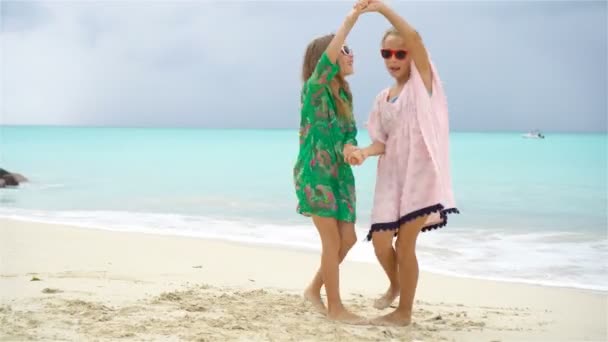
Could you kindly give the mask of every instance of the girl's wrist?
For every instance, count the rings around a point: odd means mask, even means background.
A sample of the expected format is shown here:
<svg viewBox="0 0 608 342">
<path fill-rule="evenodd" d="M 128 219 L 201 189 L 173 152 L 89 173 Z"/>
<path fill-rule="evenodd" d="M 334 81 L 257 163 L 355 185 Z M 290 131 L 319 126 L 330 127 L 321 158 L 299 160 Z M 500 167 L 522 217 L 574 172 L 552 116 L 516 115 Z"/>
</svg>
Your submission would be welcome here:
<svg viewBox="0 0 608 342">
<path fill-rule="evenodd" d="M 364 158 L 370 157 L 369 156 L 369 152 L 368 148 L 362 148 L 361 151 L 362 154 Z"/>
</svg>

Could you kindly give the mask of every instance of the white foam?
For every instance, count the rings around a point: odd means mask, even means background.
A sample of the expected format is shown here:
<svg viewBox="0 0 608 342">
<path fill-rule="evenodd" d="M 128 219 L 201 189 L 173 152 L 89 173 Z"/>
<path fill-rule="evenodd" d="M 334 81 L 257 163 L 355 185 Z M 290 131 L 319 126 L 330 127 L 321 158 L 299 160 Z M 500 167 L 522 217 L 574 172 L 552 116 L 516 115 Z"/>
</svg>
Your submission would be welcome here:
<svg viewBox="0 0 608 342">
<path fill-rule="evenodd" d="M 475 229 L 447 228 L 439 232 L 422 233 L 418 242 L 418 257 L 421 269 L 435 273 L 456 276 L 543 285 L 608 291 L 608 267 L 605 262 L 608 258 L 608 238 L 564 232 L 530 233 L 523 234 Z M 97 229 L 125 232 L 136 232 L 215 239 L 254 244 L 271 245 L 315 251 L 321 250 L 317 233 L 311 225 L 278 225 L 195 216 L 169 214 L 105 211 L 46 211 L 0 208 L 0 217 L 44 223 L 61 224 Z M 349 260 L 376 263 L 372 244 L 362 241 L 368 231 L 359 228 L 358 233 L 360 241 L 347 256 Z"/>
</svg>

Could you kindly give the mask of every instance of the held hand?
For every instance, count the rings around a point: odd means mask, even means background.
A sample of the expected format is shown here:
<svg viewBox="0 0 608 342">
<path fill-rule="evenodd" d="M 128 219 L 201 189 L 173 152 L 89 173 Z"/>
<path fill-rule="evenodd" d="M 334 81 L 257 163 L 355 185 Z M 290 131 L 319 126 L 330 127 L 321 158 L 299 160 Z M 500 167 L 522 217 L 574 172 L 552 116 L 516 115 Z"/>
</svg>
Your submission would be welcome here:
<svg viewBox="0 0 608 342">
<path fill-rule="evenodd" d="M 351 165 L 355 165 L 357 166 L 362 164 L 365 160 L 367 156 L 365 152 L 361 149 L 357 149 L 351 153 L 348 157 L 348 163 Z"/>
<path fill-rule="evenodd" d="M 369 1 L 370 0 L 358 0 L 353 6 L 352 14 L 358 15 L 364 12 L 364 10 L 368 7 Z"/>
<path fill-rule="evenodd" d="M 357 147 L 353 145 L 349 144 L 345 144 L 343 150 L 344 162 L 348 162 L 348 159 L 353 152 L 357 150 Z"/>
<path fill-rule="evenodd" d="M 362 10 L 362 13 L 373 12 L 381 12 L 386 6 L 386 4 L 381 0 L 369 0 L 369 2 L 367 6 Z"/>
</svg>

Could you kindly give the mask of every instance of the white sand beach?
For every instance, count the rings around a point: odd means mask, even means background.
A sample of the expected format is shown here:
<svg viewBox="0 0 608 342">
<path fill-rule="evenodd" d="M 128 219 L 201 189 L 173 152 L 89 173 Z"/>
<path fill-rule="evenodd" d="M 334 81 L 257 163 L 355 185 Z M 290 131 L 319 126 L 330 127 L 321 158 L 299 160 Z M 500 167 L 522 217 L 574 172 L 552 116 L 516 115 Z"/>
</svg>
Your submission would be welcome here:
<svg viewBox="0 0 608 342">
<path fill-rule="evenodd" d="M 421 274 L 413 325 L 403 328 L 344 325 L 328 321 L 301 299 L 301 293 L 319 265 L 318 254 L 269 247 L 244 245 L 192 238 L 105 231 L 1 219 L 0 224 L 0 340 L 91 341 L 130 340 L 197 341 L 528 341 L 607 341 L 607 293 L 449 277 L 426 273 Z M 386 289 L 387 282 L 379 265 L 347 261 L 342 266 L 341 287 L 347 305 L 355 312 L 371 318 L 386 312 L 372 308 L 373 300 Z"/>
</svg>

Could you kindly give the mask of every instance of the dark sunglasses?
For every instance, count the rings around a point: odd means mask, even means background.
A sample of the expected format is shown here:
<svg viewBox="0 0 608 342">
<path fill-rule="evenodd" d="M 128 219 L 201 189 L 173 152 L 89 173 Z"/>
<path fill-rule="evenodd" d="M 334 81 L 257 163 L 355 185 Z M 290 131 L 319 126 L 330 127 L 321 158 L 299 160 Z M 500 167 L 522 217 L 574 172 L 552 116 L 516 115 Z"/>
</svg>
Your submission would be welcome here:
<svg viewBox="0 0 608 342">
<path fill-rule="evenodd" d="M 347 56 L 352 56 L 353 52 L 353 50 L 346 45 L 343 45 L 341 49 L 341 53 Z"/>
<path fill-rule="evenodd" d="M 384 59 L 389 59 L 394 55 L 396 59 L 401 60 L 405 59 L 407 56 L 408 52 L 404 50 L 381 49 L 381 54 Z"/>
</svg>

